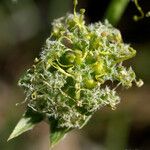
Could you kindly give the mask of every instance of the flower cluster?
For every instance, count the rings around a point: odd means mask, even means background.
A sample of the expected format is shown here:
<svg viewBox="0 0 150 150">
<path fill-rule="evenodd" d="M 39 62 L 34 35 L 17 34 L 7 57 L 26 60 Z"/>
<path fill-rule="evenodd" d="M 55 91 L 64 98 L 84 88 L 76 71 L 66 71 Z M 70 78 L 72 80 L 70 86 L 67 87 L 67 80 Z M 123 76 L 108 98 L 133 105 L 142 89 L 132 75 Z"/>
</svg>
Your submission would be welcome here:
<svg viewBox="0 0 150 150">
<path fill-rule="evenodd" d="M 113 27 L 106 21 L 104 24 L 100 22 L 88 25 L 85 24 L 84 17 L 84 9 L 78 14 L 76 13 L 67 15 L 54 21 L 51 35 L 47 40 L 40 57 L 35 59 L 35 62 L 31 69 L 26 72 L 19 81 L 19 85 L 25 90 L 26 98 L 28 102 L 28 107 L 37 112 L 44 114 L 46 117 L 55 119 L 58 123 L 58 128 L 79 128 L 83 127 L 95 111 L 102 107 L 102 106 L 109 105 L 113 108 L 121 101 L 114 88 L 112 89 L 106 85 L 106 81 L 110 81 L 112 82 L 117 81 L 119 86 L 120 85 L 127 88 L 131 87 L 133 82 L 136 82 L 137 86 L 141 86 L 142 82 L 141 80 L 137 82 L 135 74 L 131 67 L 127 68 L 123 66 L 122 62 L 136 55 L 136 51 L 129 45 L 124 43 L 121 36 L 120 31 Z"/>
</svg>

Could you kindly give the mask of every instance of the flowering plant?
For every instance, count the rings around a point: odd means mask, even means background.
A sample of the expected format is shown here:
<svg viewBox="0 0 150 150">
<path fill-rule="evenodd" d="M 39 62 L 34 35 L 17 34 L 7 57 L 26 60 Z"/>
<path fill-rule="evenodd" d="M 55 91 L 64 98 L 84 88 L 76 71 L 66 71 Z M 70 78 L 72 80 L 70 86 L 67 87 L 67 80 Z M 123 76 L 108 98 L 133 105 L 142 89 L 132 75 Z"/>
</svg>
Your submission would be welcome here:
<svg viewBox="0 0 150 150">
<path fill-rule="evenodd" d="M 120 101 L 120 98 L 116 92 L 116 88 L 119 84 L 126 88 L 131 87 L 134 81 L 138 87 L 143 84 L 142 80 L 137 81 L 136 76 L 131 67 L 127 68 L 123 65 L 123 61 L 124 61 L 135 56 L 136 52 L 130 45 L 123 42 L 120 31 L 106 21 L 104 23 L 98 22 L 90 25 L 86 25 L 84 19 L 84 9 L 79 10 L 81 11 L 77 14 L 74 7 L 74 14 L 68 14 L 64 17 L 54 20 L 51 36 L 46 41 L 45 45 L 39 57 L 35 59 L 33 66 L 29 69 L 26 72 L 19 80 L 19 85 L 24 89 L 26 98 L 24 99 L 27 103 L 27 110 L 15 128 L 9 139 L 13 138 L 34 127 L 38 123 L 46 119 L 50 125 L 51 129 L 50 137 L 52 145 L 56 144 L 68 131 L 77 128 L 81 129 L 87 122 L 90 119 L 94 112 L 104 106 L 109 105 L 113 110 Z M 117 81 L 118 83 L 115 88 L 111 88 L 107 85 L 106 81 Z M 75 8 L 77 2 L 75 0 Z"/>
</svg>

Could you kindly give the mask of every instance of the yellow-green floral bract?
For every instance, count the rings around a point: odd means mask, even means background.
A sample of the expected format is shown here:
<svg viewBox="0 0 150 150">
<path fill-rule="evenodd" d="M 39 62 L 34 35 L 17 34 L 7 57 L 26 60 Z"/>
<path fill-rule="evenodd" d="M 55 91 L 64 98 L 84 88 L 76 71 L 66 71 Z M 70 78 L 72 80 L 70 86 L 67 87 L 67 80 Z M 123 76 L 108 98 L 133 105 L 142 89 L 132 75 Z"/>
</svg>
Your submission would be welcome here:
<svg viewBox="0 0 150 150">
<path fill-rule="evenodd" d="M 56 122 L 52 125 L 51 131 L 53 134 L 53 129 L 57 132 L 59 137 L 55 142 L 71 129 L 78 128 L 82 128 L 90 118 L 95 111 L 106 105 L 110 106 L 114 109 L 120 101 L 120 98 L 116 92 L 114 87 L 112 90 L 106 83 L 106 81 L 117 81 L 119 86 L 120 85 L 126 88 L 131 87 L 134 81 L 140 87 L 142 84 L 142 80 L 136 81 L 136 77 L 134 72 L 131 67 L 127 68 L 123 66 L 122 62 L 136 55 L 136 51 L 129 45 L 124 43 L 119 30 L 110 25 L 106 20 L 105 23 L 98 22 L 90 25 L 86 25 L 84 19 L 84 9 L 78 14 L 76 13 L 67 15 L 54 21 L 52 25 L 52 32 L 49 38 L 47 39 L 39 58 L 36 58 L 33 66 L 23 75 L 19 81 L 19 85 L 24 89 L 28 108 L 48 118 L 50 123 Z M 63 135 L 59 136 L 62 132 L 63 129 Z M 50 138 L 57 136 L 56 135 Z"/>
</svg>

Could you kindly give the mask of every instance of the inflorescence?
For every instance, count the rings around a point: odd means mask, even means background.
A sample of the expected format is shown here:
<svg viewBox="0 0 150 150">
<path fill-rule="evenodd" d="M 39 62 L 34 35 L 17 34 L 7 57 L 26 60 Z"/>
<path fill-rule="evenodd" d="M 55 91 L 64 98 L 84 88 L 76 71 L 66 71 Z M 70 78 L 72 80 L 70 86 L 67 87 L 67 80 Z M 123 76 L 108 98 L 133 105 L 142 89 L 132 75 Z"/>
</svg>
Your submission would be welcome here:
<svg viewBox="0 0 150 150">
<path fill-rule="evenodd" d="M 84 15 L 84 9 L 80 9 L 80 13 L 76 13 L 74 8 L 74 14 L 68 14 L 64 17 L 55 20 L 52 24 L 52 31 L 50 37 L 47 39 L 39 58 L 36 58 L 32 67 L 26 71 L 26 73 L 19 79 L 19 85 L 24 89 L 26 97 L 25 100 L 27 103 L 27 110 L 33 110 L 31 111 L 27 111 L 14 130 L 9 139 L 13 138 L 28 130 L 32 129 L 36 123 L 40 122 L 47 117 L 51 125 L 51 135 L 52 144 L 56 143 L 70 130 L 76 128 L 82 128 L 92 116 L 94 112 L 104 106 L 110 106 L 113 110 L 120 101 L 120 98 L 115 89 L 120 85 L 126 88 L 130 88 L 134 82 L 135 82 L 138 87 L 142 86 L 143 82 L 141 79 L 137 82 L 136 76 L 131 67 L 126 68 L 122 62 L 135 56 L 136 52 L 130 45 L 123 42 L 120 31 L 106 21 L 103 23 L 99 22 L 88 25 L 85 24 Z M 109 87 L 108 81 L 117 83 L 115 87 Z M 42 117 L 38 118 L 38 114 L 42 114 Z"/>
<path fill-rule="evenodd" d="M 83 11 L 82 9 L 80 14 L 69 14 L 54 21 L 51 35 L 47 40 L 39 59 L 36 58 L 34 64 L 19 81 L 19 86 L 24 88 L 25 92 L 29 107 L 38 112 L 46 114 L 46 116 L 57 120 L 59 127 L 77 128 L 81 128 L 87 121 L 95 111 L 105 105 L 110 105 L 113 109 L 120 101 L 120 99 L 115 90 L 116 89 L 111 89 L 107 86 L 104 87 L 105 82 L 109 80 L 113 82 L 116 81 L 123 86 L 127 88 L 131 87 L 133 82 L 136 82 L 137 86 L 143 84 L 141 80 L 137 82 L 135 74 L 131 67 L 127 68 L 123 66 L 122 62 L 135 56 L 136 52 L 130 45 L 123 43 L 120 31 L 113 27 L 106 21 L 104 24 L 100 22 L 88 25 L 85 25 Z"/>
</svg>

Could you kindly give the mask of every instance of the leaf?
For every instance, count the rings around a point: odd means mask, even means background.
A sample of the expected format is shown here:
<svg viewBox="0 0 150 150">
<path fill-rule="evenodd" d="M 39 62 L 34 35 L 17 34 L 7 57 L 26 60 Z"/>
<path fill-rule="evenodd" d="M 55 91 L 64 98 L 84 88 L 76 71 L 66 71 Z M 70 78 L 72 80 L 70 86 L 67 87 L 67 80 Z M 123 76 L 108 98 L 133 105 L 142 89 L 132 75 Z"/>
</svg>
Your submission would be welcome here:
<svg viewBox="0 0 150 150">
<path fill-rule="evenodd" d="M 66 128 L 61 128 L 54 131 L 51 131 L 50 135 L 51 147 L 52 147 L 65 137 L 65 136 L 68 131 L 68 129 Z"/>
<path fill-rule="evenodd" d="M 30 108 L 28 108 L 28 110 L 24 113 L 22 117 L 18 123 L 9 137 L 7 141 L 8 141 L 14 138 L 27 131 L 33 129 L 35 125 L 43 120 L 44 118 L 43 114 L 38 113 L 34 111 Z"/>
<path fill-rule="evenodd" d="M 65 137 L 66 133 L 70 131 L 72 129 L 67 128 L 63 127 L 65 128 L 58 128 L 58 125 L 56 120 L 51 120 L 50 125 L 50 131 L 51 129 L 50 137 L 50 141 L 51 147 L 54 147 L 55 143 L 56 144 Z"/>
</svg>

